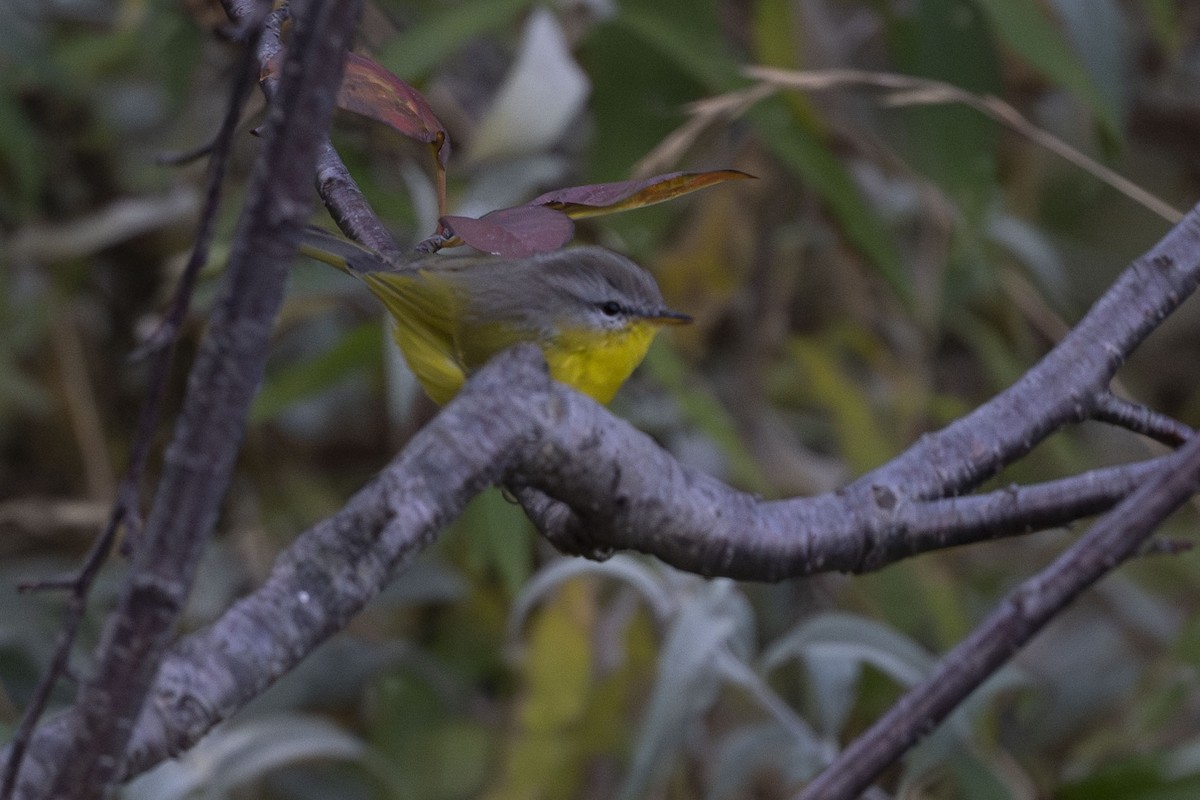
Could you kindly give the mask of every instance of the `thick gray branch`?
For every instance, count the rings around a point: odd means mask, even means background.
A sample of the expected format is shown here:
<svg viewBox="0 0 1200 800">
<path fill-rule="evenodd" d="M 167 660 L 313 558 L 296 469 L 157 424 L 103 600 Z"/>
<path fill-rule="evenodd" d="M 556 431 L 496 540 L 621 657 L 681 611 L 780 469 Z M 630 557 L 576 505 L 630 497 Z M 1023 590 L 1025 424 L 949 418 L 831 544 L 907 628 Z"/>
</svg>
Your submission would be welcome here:
<svg viewBox="0 0 1200 800">
<path fill-rule="evenodd" d="M 1100 408 L 1110 409 L 1108 385 L 1117 369 L 1142 340 L 1194 291 L 1200 278 L 1200 215 L 1195 209 L 1154 248 L 1131 265 L 1060 344 L 1010 388 L 941 431 L 928 434 L 895 459 L 832 495 L 762 504 L 721 490 L 714 480 L 680 480 L 670 464 L 647 465 L 631 460 L 613 478 L 614 486 L 637 498 L 639 481 L 671 492 L 686 487 L 699 505 L 667 519 L 654 517 L 666 527 L 632 525 L 639 517 L 624 506 L 590 512 L 565 496 L 551 494 L 567 506 L 545 503 L 525 506 L 546 534 L 561 546 L 581 552 L 611 547 L 641 549 L 692 571 L 769 581 L 816 570 L 866 571 L 935 545 L 939 536 L 949 544 L 973 540 L 971 530 L 989 528 L 988 520 L 964 521 L 948 530 L 920 517 L 926 501 L 952 497 L 975 487 L 1064 425 L 1103 415 Z M 1040 529 L 1108 508 L 1120 495 L 1098 504 L 1083 496 L 1077 508 L 1066 494 L 1060 511 L 1044 508 L 1027 517 L 1023 526 Z M 939 533 L 914 547 L 912 537 L 928 524 Z M 813 548 L 813 531 L 830 531 L 832 538 Z M 1014 522 L 996 519 L 995 532 L 1005 532 Z M 639 510 L 654 513 L 653 503 Z M 628 535 L 636 527 L 642 536 Z"/>
<path fill-rule="evenodd" d="M 405 566 L 483 486 L 537 473 L 539 488 L 577 503 L 583 516 L 594 518 L 629 542 L 685 566 L 710 565 L 722 557 L 727 570 L 777 570 L 770 562 L 782 555 L 801 572 L 817 572 L 862 558 L 860 519 L 834 520 L 846 511 L 838 496 L 766 504 L 677 464 L 650 439 L 587 399 L 549 381 L 537 350 L 528 347 L 502 356 L 479 373 L 459 396 L 376 478 L 335 515 L 302 534 L 280 558 L 264 586 L 239 602 L 209 628 L 180 640 L 163 663 L 149 704 L 138 721 L 126 768 L 133 775 L 190 746 L 207 730 L 245 705 L 352 617 L 398 568 Z M 963 542 L 968 537 L 950 533 L 956 506 L 979 539 L 1002 534 L 995 520 L 1009 520 L 1009 533 L 1024 529 L 1023 509 L 1051 513 L 1054 498 L 1079 497 L 1070 514 L 1108 508 L 1165 460 L 1097 471 L 1074 478 L 981 496 L 928 502 L 929 522 L 913 507 L 911 538 L 925 536 L 927 547 Z M 39 731 L 39 743 L 52 750 L 63 725 L 59 719 Z M 633 497 L 621 487 L 648 480 Z M 912 544 L 895 552 L 897 558 L 921 545 Z"/>
</svg>

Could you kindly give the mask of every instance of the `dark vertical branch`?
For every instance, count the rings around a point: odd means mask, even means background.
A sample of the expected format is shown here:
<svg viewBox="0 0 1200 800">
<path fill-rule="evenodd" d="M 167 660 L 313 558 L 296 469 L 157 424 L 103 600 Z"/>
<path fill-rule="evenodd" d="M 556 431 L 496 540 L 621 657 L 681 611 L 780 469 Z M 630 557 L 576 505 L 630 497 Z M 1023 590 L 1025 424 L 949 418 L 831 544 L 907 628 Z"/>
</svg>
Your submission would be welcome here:
<svg viewBox="0 0 1200 800">
<path fill-rule="evenodd" d="M 130 735 L 189 590 L 198 558 L 215 524 L 241 440 L 246 412 L 263 373 L 272 325 L 282 299 L 299 232 L 311 208 L 311 179 L 319 146 L 327 129 L 340 79 L 343 55 L 358 17 L 358 0 L 337 2 L 310 2 L 300 11 L 284 65 L 279 94 L 269 116 L 264 143 L 230 257 L 227 275 L 205 339 L 191 374 L 181 415 L 166 455 L 163 476 L 123 594 L 104 634 L 94 674 L 82 684 L 71 717 L 71 738 L 52 782 L 37 786 L 19 785 L 23 797 L 102 797 L 119 772 Z"/>
<path fill-rule="evenodd" d="M 369 204 L 336 150 L 326 136 L 318 152 L 316 174 L 317 190 L 332 218 L 347 235 L 390 259 L 401 257 L 401 250 Z M 257 50 L 258 61 L 263 70 L 262 91 L 269 100 L 276 94 L 278 80 L 267 67 L 275 61 L 282 49 L 282 27 L 289 14 L 285 5 L 269 14 Z M 225 0 L 226 12 L 236 24 L 242 25 L 249 11 L 244 2 Z"/>
<path fill-rule="evenodd" d="M 140 532 L 142 520 L 139 506 L 143 476 L 165 400 L 171 366 L 182 322 L 186 315 L 199 271 L 207 262 L 234 132 L 251 85 L 255 65 L 253 41 L 256 37 L 256 22 L 251 19 L 249 31 L 253 43 L 244 49 L 238 63 L 225 116 L 212 145 L 204 203 L 194 245 L 175 294 L 161 325 L 146 346 L 151 362 L 147 392 L 140 411 L 129 462 L 118 488 L 114 506 L 104 529 L 94 542 L 79 571 L 68 583 L 71 597 L 51 662 L 42 675 L 25 709 L 0 780 L 0 800 L 7 800 L 13 791 L 26 746 L 54 688 L 65 671 L 96 575 L 110 553 L 118 531 L 124 526 L 128 541 L 133 541 Z"/>
<path fill-rule="evenodd" d="M 879 774 L 898 759 L 921 738 L 943 721 L 963 700 L 1021 648 L 1078 595 L 1138 552 L 1161 522 L 1200 489 L 1200 437 L 1195 437 L 1044 571 L 1017 587 L 994 613 L 943 658 L 935 672 L 908 693 L 847 748 L 799 795 L 800 800 L 848 800 L 859 797 Z"/>
</svg>

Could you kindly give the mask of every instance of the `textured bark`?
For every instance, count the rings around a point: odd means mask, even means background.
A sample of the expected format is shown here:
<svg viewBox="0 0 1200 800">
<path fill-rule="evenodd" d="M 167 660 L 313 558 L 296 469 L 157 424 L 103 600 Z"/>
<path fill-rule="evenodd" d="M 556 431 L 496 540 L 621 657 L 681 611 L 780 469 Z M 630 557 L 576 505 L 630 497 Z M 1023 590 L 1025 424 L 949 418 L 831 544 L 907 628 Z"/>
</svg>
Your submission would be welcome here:
<svg viewBox="0 0 1200 800">
<path fill-rule="evenodd" d="M 83 685 L 78 706 L 38 730 L 20 784 L 27 797 L 82 795 L 69 790 L 133 775 L 186 748 L 214 725 L 232 715 L 339 629 L 487 485 L 515 486 L 532 517 L 558 546 L 579 552 L 636 549 L 695 573 L 768 581 L 828 571 L 863 572 L 930 550 L 1062 525 L 1128 501 L 1047 571 L 1025 586 L 943 664 L 934 699 L 914 694 L 881 724 L 880 738 L 861 745 L 871 754 L 855 777 L 824 797 L 851 796 L 922 733 L 1085 587 L 1133 553 L 1161 518 L 1195 490 L 1196 446 L 1187 428 L 1113 400 L 1108 385 L 1124 358 L 1193 292 L 1200 278 L 1200 216 L 1194 210 L 1151 251 L 1131 265 L 1062 342 L 1012 387 L 944 430 L 927 435 L 888 464 L 834 493 L 769 503 L 681 465 L 644 435 L 586 398 L 550 381 L 536 349 L 521 347 L 494 360 L 370 483 L 338 513 L 302 534 L 279 559 L 267 581 L 206 629 L 182 638 L 159 660 L 190 579 L 189 571 L 212 525 L 242 430 L 245 409 L 261 371 L 270 326 L 318 157 L 318 186 L 339 224 L 377 249 L 388 250 L 390 240 L 323 136 L 335 81 L 325 73 L 301 117 L 289 81 L 304 85 L 299 65 L 284 68 L 259 170 L 230 268 L 229 282 L 194 374 L 143 549 L 93 676 Z M 1033 485 L 961 497 L 1064 426 L 1090 418 L 1189 442 L 1179 454 Z M 327 72 L 342 39 L 313 39 Z M 226 0 L 232 19 L 245 19 L 249 3 Z"/>
</svg>

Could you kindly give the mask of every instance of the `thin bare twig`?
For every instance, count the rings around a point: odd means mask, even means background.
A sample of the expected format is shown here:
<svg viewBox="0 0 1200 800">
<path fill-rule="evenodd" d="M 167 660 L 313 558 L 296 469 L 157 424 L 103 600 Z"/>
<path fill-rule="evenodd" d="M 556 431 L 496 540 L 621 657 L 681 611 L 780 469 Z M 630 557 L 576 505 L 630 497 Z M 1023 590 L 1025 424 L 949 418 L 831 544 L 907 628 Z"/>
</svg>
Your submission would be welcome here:
<svg viewBox="0 0 1200 800">
<path fill-rule="evenodd" d="M 154 161 L 156 165 L 175 167 L 184 166 L 207 156 L 211 154 L 216 146 L 216 139 L 206 142 L 188 150 L 173 152 L 163 152 L 155 156 Z"/>
<path fill-rule="evenodd" d="M 75 435 L 81 457 L 88 497 L 95 500 L 112 501 L 115 489 L 116 480 L 108 452 L 103 424 L 96 402 L 96 396 L 89 376 L 86 356 L 71 306 L 63 307 L 60 302 L 54 302 L 56 323 L 51 326 L 51 341 L 62 378 L 64 401 L 67 419 Z"/>
<path fill-rule="evenodd" d="M 117 199 L 98 211 L 63 223 L 38 223 L 25 226 L 2 246 L 4 255 L 14 262 L 27 261 L 46 264 L 89 256 L 101 250 L 149 231 L 191 218 L 197 210 L 197 199 L 191 187 L 179 186 L 159 195 Z"/>
<path fill-rule="evenodd" d="M 1193 429 L 1178 421 L 1125 398 L 1130 393 L 1118 378 L 1114 377 L 1111 383 L 1111 390 L 1097 396 L 1092 419 L 1121 427 L 1143 435 L 1169 447 L 1178 447 L 1191 437 Z M 1045 302 L 1025 276 L 1014 270 L 1005 270 L 1001 277 L 1003 286 L 1016 303 L 1025 310 L 1027 316 L 1037 329 L 1050 341 L 1057 342 L 1069 333 L 1070 328 Z"/>
<path fill-rule="evenodd" d="M 775 87 L 813 91 L 824 91 L 849 86 L 865 86 L 888 90 L 890 103 L 894 105 L 926 105 L 956 103 L 973 108 L 1089 173 L 1172 224 L 1178 223 L 1183 217 L 1183 213 L 1113 170 L 1072 147 L 1057 137 L 1031 123 L 1012 106 L 995 96 L 974 94 L 950 83 L 900 74 L 850 69 L 836 69 L 809 71 L 794 71 L 761 66 L 750 66 L 744 72 L 751 78 Z"/>
<path fill-rule="evenodd" d="M 881 772 L 949 715 L 967 696 L 1023 646 L 1078 595 L 1137 553 L 1161 522 L 1200 489 L 1200 438 L 1195 438 L 1164 462 L 1159 469 L 1044 571 L 1017 587 L 983 623 L 941 660 L 936 670 L 924 681 L 912 689 L 851 744 L 799 794 L 798 800 L 851 800 L 859 796 Z"/>
<path fill-rule="evenodd" d="M 714 125 L 740 117 L 756 104 L 774 93 L 776 89 L 766 84 L 759 84 L 747 88 L 693 102 L 684 107 L 689 119 L 669 134 L 637 163 L 632 171 L 633 177 L 647 177 L 665 171 L 680 160 L 684 154 L 704 132 Z"/>
<path fill-rule="evenodd" d="M 71 592 L 65 618 L 56 638 L 54 654 L 39 678 L 38 683 L 25 708 L 19 725 L 10 745 L 9 754 L 4 766 L 0 798 L 8 800 L 17 786 L 17 782 L 31 739 L 53 691 L 59 680 L 68 670 L 70 653 L 86 610 L 87 598 L 95 578 L 106 559 L 124 516 L 124 506 L 118 502 L 104 530 L 92 545 L 79 572 L 67 580 L 59 580 L 57 587 L 50 581 L 32 588 L 68 588 Z"/>
<path fill-rule="evenodd" d="M 343 54 L 357 17 L 358 4 L 324 4 L 310 2 L 297 24 L 278 101 L 269 114 L 267 143 L 257 168 L 212 323 L 197 359 L 152 511 L 118 607 L 107 626 L 95 673 L 82 683 L 70 720 L 65 749 L 49 766 L 50 780 L 21 780 L 18 789 L 30 797 L 100 797 L 119 773 L 134 722 L 155 674 L 174 621 L 183 604 L 202 548 L 212 529 L 240 441 L 245 414 L 265 364 L 268 339 L 306 212 L 310 180 L 318 146 L 332 111 Z M 38 754 L 39 766 L 47 768 L 46 754 Z"/>
<path fill-rule="evenodd" d="M 253 84 L 254 64 L 251 45 L 244 50 L 238 63 L 225 116 L 214 140 L 203 207 L 192 251 L 182 273 L 170 306 L 156 329 L 131 358 L 137 360 L 156 351 L 160 354 L 151 371 L 147 399 L 140 414 L 126 482 L 138 486 L 149 453 L 150 443 L 159 420 L 167 386 L 167 380 L 176 345 L 200 271 L 207 262 L 220 204 L 222 185 L 227 171 L 233 138 L 241 112 Z M 136 503 L 139 492 L 135 491 L 120 499 Z"/>
<path fill-rule="evenodd" d="M 1178 447 L 1191 438 L 1194 434 L 1194 430 L 1188 426 L 1163 414 L 1136 403 L 1123 399 L 1112 393 L 1104 393 L 1099 398 L 1093 414 L 1094 419 L 1124 428 L 1148 437 L 1171 447 Z"/>
<path fill-rule="evenodd" d="M 140 530 L 140 498 L 143 475 L 165 400 L 169 373 L 182 321 L 186 314 L 197 275 L 206 262 L 216 218 L 234 130 L 252 82 L 252 61 L 249 48 L 239 61 L 225 116 L 213 144 L 204 204 L 193 249 L 168 312 L 156 334 L 157 356 L 151 368 L 148 388 L 140 411 L 128 465 L 117 489 L 113 509 L 103 530 L 94 542 L 78 573 L 67 578 L 21 586 L 24 591 L 52 588 L 67 589 L 71 592 L 65 620 L 57 638 L 51 662 L 41 675 L 20 722 L 0 782 L 0 800 L 7 800 L 15 787 L 28 741 L 48 702 L 53 689 L 68 666 L 70 653 L 87 606 L 87 600 L 96 576 L 109 554 L 120 528 L 135 532 Z"/>
</svg>

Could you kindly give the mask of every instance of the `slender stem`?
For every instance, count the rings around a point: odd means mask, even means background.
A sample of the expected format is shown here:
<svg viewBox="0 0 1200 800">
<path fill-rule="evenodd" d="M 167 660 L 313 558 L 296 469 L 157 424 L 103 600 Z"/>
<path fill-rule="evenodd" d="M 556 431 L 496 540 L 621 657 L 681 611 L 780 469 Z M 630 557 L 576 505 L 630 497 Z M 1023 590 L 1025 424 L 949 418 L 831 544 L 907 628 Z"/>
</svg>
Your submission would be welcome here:
<svg viewBox="0 0 1200 800">
<path fill-rule="evenodd" d="M 1093 415 L 1096 420 L 1119 426 L 1151 438 L 1171 447 L 1178 447 L 1190 438 L 1194 432 L 1192 428 L 1165 415 L 1141 405 L 1121 398 L 1108 391 L 1099 396 Z"/>
<path fill-rule="evenodd" d="M 321 3 L 310 0 L 297 15 L 277 100 L 269 112 L 262 156 L 258 161 L 211 324 L 194 365 L 172 443 L 166 453 L 162 478 L 117 609 L 108 619 L 94 674 L 82 683 L 70 717 L 71 738 L 49 781 L 18 789 L 33 797 L 102 797 L 119 774 L 132 731 L 188 593 L 199 557 L 215 524 L 236 457 L 250 400 L 261 380 L 274 318 L 281 303 L 296 244 L 311 205 L 311 178 L 319 145 L 331 116 L 346 45 L 356 24 L 359 8 L 357 1 Z"/>
<path fill-rule="evenodd" d="M 68 666 L 70 653 L 87 606 L 87 599 L 102 564 L 106 561 L 121 527 L 134 534 L 140 530 L 140 490 L 146 465 L 165 401 L 170 371 L 182 322 L 187 312 L 197 276 L 207 260 L 221 196 L 221 188 L 227 169 L 233 134 L 253 81 L 252 47 L 247 47 L 239 60 L 226 111 L 217 135 L 208 147 L 211 152 L 205 199 L 193 248 L 164 321 L 152 338 L 155 356 L 151 366 L 147 391 L 140 410 L 128 465 L 117 489 L 114 505 L 104 529 L 94 542 L 79 571 L 63 585 L 71 591 L 66 616 L 57 638 L 53 655 L 25 708 L 0 779 L 0 800 L 8 800 L 12 795 L 28 743 L 56 685 Z"/>
<path fill-rule="evenodd" d="M 888 766 L 943 721 L 966 697 L 1022 647 L 1078 595 L 1137 553 L 1161 522 L 1200 488 L 1200 436 L 1186 445 L 1046 569 L 1016 588 L 980 626 L 943 658 L 935 672 L 908 693 L 847 748 L 800 793 L 798 800 L 850 800 L 859 796 Z"/>
</svg>

